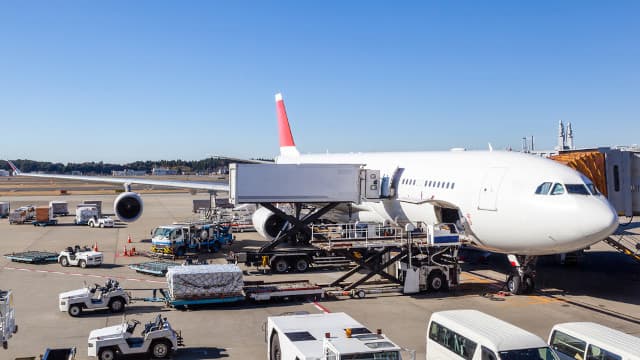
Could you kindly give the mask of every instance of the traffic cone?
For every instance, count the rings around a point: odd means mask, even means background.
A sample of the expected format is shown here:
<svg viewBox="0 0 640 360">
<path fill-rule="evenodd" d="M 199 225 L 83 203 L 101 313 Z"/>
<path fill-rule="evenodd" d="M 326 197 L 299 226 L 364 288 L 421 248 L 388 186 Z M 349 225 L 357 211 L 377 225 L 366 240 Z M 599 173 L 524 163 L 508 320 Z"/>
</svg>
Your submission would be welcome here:
<svg viewBox="0 0 640 360">
<path fill-rule="evenodd" d="M 94 242 L 93 251 L 98 252 L 99 250 L 98 251 L 97 241 L 95 244 Z"/>
<path fill-rule="evenodd" d="M 129 243 L 132 243 L 131 235 L 129 233 L 128 238 L 127 242 Z"/>
<path fill-rule="evenodd" d="M 129 256 L 128 251 L 126 246 L 125 244 L 122 256 Z"/>
</svg>

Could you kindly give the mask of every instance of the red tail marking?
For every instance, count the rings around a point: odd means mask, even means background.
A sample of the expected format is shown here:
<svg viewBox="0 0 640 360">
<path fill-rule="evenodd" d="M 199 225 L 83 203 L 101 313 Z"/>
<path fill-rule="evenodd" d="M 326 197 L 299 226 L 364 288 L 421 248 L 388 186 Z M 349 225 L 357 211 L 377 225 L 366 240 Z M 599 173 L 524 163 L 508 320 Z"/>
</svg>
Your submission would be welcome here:
<svg viewBox="0 0 640 360">
<path fill-rule="evenodd" d="M 295 147 L 295 144 L 292 135 L 282 95 L 279 93 L 275 95 L 276 101 L 276 109 L 278 121 L 279 135 L 280 147 Z"/>
</svg>

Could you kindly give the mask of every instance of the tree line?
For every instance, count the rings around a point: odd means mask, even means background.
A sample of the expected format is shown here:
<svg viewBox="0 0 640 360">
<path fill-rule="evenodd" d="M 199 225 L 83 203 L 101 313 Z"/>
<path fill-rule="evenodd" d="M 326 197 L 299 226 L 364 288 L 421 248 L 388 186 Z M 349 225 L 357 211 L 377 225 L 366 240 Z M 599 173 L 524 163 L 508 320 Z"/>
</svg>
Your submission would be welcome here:
<svg viewBox="0 0 640 360">
<path fill-rule="evenodd" d="M 22 172 L 42 172 L 58 174 L 70 174 L 75 172 L 79 172 L 85 175 L 111 175 L 113 171 L 133 170 L 140 171 L 144 171 L 150 175 L 153 168 L 165 168 L 175 170 L 180 174 L 187 174 L 200 173 L 205 174 L 216 172 L 220 169 L 228 168 L 229 163 L 234 162 L 243 162 L 243 161 L 209 157 L 205 159 L 192 161 L 182 160 L 138 161 L 125 164 L 114 164 L 99 162 L 67 163 L 68 164 L 37 161 L 25 159 L 11 160 Z M 11 169 L 7 162 L 3 161 L 0 168 L 11 171 Z M 262 161 L 272 161 L 272 159 L 255 159 Z"/>
</svg>

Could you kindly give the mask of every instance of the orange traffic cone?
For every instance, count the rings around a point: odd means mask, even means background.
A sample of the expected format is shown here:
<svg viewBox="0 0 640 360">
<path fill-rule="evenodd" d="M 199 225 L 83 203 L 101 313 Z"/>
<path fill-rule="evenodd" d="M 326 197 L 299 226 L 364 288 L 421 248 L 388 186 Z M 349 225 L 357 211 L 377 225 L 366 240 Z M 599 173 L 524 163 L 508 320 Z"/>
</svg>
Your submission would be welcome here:
<svg viewBox="0 0 640 360">
<path fill-rule="evenodd" d="M 132 243 L 131 235 L 129 233 L 128 238 L 127 242 L 129 243 Z"/>
<path fill-rule="evenodd" d="M 98 252 L 99 250 L 98 251 L 97 241 L 95 244 L 94 242 L 93 251 Z"/>
<path fill-rule="evenodd" d="M 126 246 L 125 244 L 122 256 L 129 256 L 129 254 Z"/>
</svg>

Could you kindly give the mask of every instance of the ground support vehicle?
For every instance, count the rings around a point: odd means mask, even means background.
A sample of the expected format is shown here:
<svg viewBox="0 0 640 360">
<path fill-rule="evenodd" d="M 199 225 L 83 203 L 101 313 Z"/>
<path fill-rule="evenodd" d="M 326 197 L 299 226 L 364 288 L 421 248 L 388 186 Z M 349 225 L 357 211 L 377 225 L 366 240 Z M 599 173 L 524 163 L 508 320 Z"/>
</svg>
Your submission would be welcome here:
<svg viewBox="0 0 640 360">
<path fill-rule="evenodd" d="M 593 322 L 571 322 L 567 323 L 556 324 L 552 329 L 549 335 L 548 343 L 556 352 L 561 360 L 586 359 L 605 359 L 634 360 L 640 359 L 640 338 Z"/>
<path fill-rule="evenodd" d="M 65 250 L 61 251 L 57 259 L 58 263 L 64 267 L 71 266 L 78 266 L 82 268 L 86 268 L 88 266 L 100 266 L 103 261 L 103 253 L 95 251 L 87 247 L 82 248 L 76 245 L 75 247 L 67 247 Z"/>
<path fill-rule="evenodd" d="M 99 210 L 95 206 L 80 204 L 76 209 L 76 214 L 74 220 L 74 224 L 79 225 L 83 225 L 88 224 L 89 220 L 95 219 L 99 217 Z"/>
<path fill-rule="evenodd" d="M 35 359 L 44 360 L 75 360 L 76 350 L 75 346 L 70 348 L 61 348 L 53 349 L 47 348 L 44 353 L 38 357 L 32 356 L 34 357 L 23 357 L 17 358 L 14 360 L 37 360 Z"/>
<path fill-rule="evenodd" d="M 267 339 L 267 360 L 292 359 L 308 359 L 329 360 L 352 359 L 367 359 L 400 360 L 403 349 L 382 333 L 380 328 L 374 333 L 345 313 L 328 313 L 324 314 L 300 314 L 268 317 L 265 328 L 265 339 Z"/>
<path fill-rule="evenodd" d="M 8 349 L 8 341 L 18 330 L 18 326 L 15 321 L 15 311 L 13 305 L 13 295 L 11 290 L 4 291 L 0 289 L 0 340 L 4 349 Z"/>
<path fill-rule="evenodd" d="M 43 251 L 28 251 L 24 252 L 14 252 L 9 254 L 5 254 L 4 257 L 14 262 L 19 262 L 39 264 L 58 261 L 59 254 L 51 252 Z"/>
<path fill-rule="evenodd" d="M 216 223 L 208 224 L 199 224 L 191 223 L 179 224 L 161 226 L 153 230 L 152 235 L 152 243 L 151 252 L 161 256 L 163 255 L 171 257 L 178 256 L 183 256 L 189 252 L 199 252 L 203 251 L 216 252 L 220 250 L 222 246 L 232 243 L 234 238 L 230 231 L 230 226 Z"/>
<path fill-rule="evenodd" d="M 91 219 L 89 219 L 87 223 L 89 227 L 109 228 L 113 228 L 114 226 L 114 221 L 112 218 L 108 217 L 99 217 L 95 216 Z"/>
<path fill-rule="evenodd" d="M 74 317 L 80 316 L 84 310 L 103 309 L 108 309 L 113 313 L 123 312 L 125 308 L 130 302 L 130 294 L 120 287 L 118 282 L 110 278 L 103 287 L 96 283 L 90 287 L 88 286 L 81 289 L 65 292 L 59 294 L 59 310 L 65 312 Z"/>
<path fill-rule="evenodd" d="M 121 355 L 148 354 L 148 358 L 164 359 L 169 358 L 172 352 L 176 351 L 179 346 L 184 346 L 181 332 L 173 329 L 168 321 L 160 315 L 157 315 L 155 319 L 145 324 L 139 336 L 134 336 L 136 328 L 140 323 L 138 320 L 132 320 L 126 321 L 119 325 L 98 329 L 91 331 L 88 340 L 88 357 L 98 357 L 99 360 L 111 360 Z"/>
</svg>

